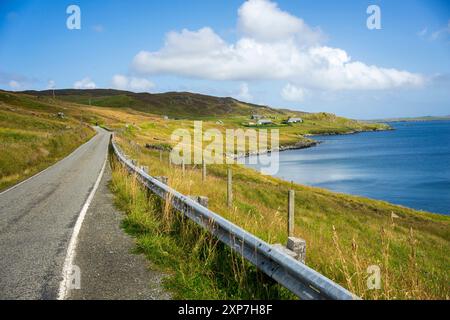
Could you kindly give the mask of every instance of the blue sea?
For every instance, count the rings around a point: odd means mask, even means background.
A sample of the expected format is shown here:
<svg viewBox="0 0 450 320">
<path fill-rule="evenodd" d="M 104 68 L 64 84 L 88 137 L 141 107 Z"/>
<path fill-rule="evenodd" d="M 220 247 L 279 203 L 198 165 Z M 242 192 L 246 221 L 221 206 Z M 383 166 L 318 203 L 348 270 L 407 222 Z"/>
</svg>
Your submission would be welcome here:
<svg viewBox="0 0 450 320">
<path fill-rule="evenodd" d="M 425 122 L 397 122 L 389 123 L 395 131 L 370 132 L 348 135 L 324 136 L 315 136 L 314 139 L 322 141 L 319 146 L 307 149 L 286 151 L 280 153 L 280 168 L 277 176 L 286 180 L 323 188 L 339 192 L 383 200 L 408 207 L 443 214 L 450 214 L 450 121 L 429 121 Z"/>
</svg>

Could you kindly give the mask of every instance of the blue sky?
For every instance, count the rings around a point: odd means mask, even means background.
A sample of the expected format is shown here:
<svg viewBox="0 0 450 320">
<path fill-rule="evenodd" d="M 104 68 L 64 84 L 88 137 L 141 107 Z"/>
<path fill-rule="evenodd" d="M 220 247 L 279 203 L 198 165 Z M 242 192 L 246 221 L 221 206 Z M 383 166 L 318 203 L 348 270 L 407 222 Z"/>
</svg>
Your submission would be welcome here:
<svg viewBox="0 0 450 320">
<path fill-rule="evenodd" d="M 69 1 L 60 0 L 10 1 L 1 0 L 0 5 L 0 89 L 12 90 L 63 88 L 116 88 L 147 92 L 189 91 L 221 96 L 231 96 L 251 102 L 308 111 L 326 111 L 361 119 L 400 116 L 450 115 L 450 3 L 446 1 L 391 0 L 385 1 L 280 0 L 275 3 L 268 0 L 178 1 L 131 1 L 109 0 Z M 66 26 L 66 8 L 73 3 L 81 8 L 81 30 L 69 30 Z M 377 4 L 381 10 L 381 30 L 369 30 L 366 25 L 368 5 Z"/>
</svg>

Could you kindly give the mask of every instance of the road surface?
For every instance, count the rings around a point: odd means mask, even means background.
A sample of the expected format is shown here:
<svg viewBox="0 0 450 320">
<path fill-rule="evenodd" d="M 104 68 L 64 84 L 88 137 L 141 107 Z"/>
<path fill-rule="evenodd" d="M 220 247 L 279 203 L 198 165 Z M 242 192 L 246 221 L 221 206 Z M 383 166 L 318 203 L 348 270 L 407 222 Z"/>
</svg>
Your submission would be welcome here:
<svg viewBox="0 0 450 320">
<path fill-rule="evenodd" d="M 98 134 L 66 158 L 42 173 L 10 190 L 0 194 L 0 299 L 56 299 L 57 297 L 68 246 L 77 219 L 99 175 L 106 159 L 110 134 L 102 129 L 96 128 Z"/>
<path fill-rule="evenodd" d="M 72 264 L 80 268 L 81 281 L 79 289 L 73 289 L 67 294 L 66 299 L 83 300 L 156 300 L 164 300 L 172 298 L 162 287 L 162 279 L 166 275 L 156 270 L 149 270 L 149 264 L 144 255 L 133 254 L 136 248 L 135 241 L 122 230 L 121 225 L 124 215 L 113 205 L 113 195 L 108 186 L 111 179 L 111 172 L 110 167 L 106 166 L 104 174 L 99 186 L 86 214 L 78 239 L 76 254 Z"/>
</svg>

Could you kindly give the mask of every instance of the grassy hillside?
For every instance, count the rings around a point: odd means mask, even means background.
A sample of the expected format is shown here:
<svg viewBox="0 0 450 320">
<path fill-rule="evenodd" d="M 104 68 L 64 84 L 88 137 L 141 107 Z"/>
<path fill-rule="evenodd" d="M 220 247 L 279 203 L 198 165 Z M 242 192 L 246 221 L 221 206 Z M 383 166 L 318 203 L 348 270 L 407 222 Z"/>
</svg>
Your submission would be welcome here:
<svg viewBox="0 0 450 320">
<path fill-rule="evenodd" d="M 58 112 L 65 112 L 66 110 L 56 105 L 42 103 L 24 96 L 0 91 L 0 143 L 2 152 L 0 154 L 0 190 L 4 189 L 42 170 L 68 154 L 73 150 L 91 137 L 95 133 L 92 129 L 83 124 L 77 119 L 65 114 L 63 119 L 57 116 Z"/>
<path fill-rule="evenodd" d="M 90 105 L 105 107 L 128 108 L 149 113 L 161 115 L 165 115 L 176 118 L 202 118 L 214 116 L 237 115 L 246 115 L 254 113 L 273 114 L 283 114 L 283 112 L 272 108 L 252 104 L 244 103 L 232 98 L 222 98 L 204 95 L 185 92 L 171 92 L 158 94 L 142 93 L 135 93 L 126 91 L 107 89 L 99 89 L 85 90 L 68 89 L 64 90 L 55 90 L 56 99 Z M 46 91 L 26 91 L 25 93 L 42 97 L 51 97 L 54 91 L 48 90 Z"/>
<path fill-rule="evenodd" d="M 218 128 L 222 130 L 229 128 L 249 128 L 250 115 L 257 114 L 274 121 L 270 128 L 280 128 L 280 144 L 284 146 L 298 144 L 307 145 L 312 142 L 305 135 L 320 134 L 348 133 L 361 131 L 384 130 L 390 128 L 383 124 L 361 122 L 326 113 L 310 113 L 273 108 L 246 103 L 230 98 L 221 98 L 189 93 L 176 93 L 172 92 L 159 94 L 139 93 L 108 89 L 79 90 L 73 89 L 55 90 L 56 100 L 52 99 L 54 93 L 50 90 L 44 91 L 26 91 L 25 94 L 36 103 L 53 103 L 57 100 L 60 105 L 69 106 L 84 112 L 86 119 L 88 116 L 92 124 L 96 121 L 118 128 L 127 122 L 128 115 L 142 115 L 134 120 L 128 119 L 129 126 L 128 130 L 138 130 L 145 134 L 150 143 L 171 134 L 175 129 L 192 125 L 192 119 L 204 120 L 204 128 Z M 291 116 L 302 117 L 304 123 L 285 125 L 282 123 Z M 170 120 L 163 120 L 162 115 L 170 116 Z"/>
</svg>

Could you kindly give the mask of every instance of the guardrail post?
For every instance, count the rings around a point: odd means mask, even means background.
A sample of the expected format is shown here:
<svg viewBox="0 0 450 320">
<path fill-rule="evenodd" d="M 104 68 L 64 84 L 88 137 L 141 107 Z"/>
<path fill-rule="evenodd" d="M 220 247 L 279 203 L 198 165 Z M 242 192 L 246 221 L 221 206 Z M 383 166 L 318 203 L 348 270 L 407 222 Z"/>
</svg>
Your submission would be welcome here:
<svg viewBox="0 0 450 320">
<path fill-rule="evenodd" d="M 149 167 L 147 166 L 143 166 L 141 167 L 142 171 L 143 171 L 148 174 L 149 174 Z"/>
<path fill-rule="evenodd" d="M 168 185 L 168 177 L 164 176 L 156 176 L 155 179 L 165 184 L 166 185 Z"/>
<path fill-rule="evenodd" d="M 171 155 L 169 152 L 168 162 L 169 160 L 169 167 L 173 166 L 172 165 L 172 162 Z"/>
<path fill-rule="evenodd" d="M 305 263 L 306 255 L 306 241 L 303 239 L 293 237 L 289 237 L 287 243 L 287 244 L 286 248 L 292 251 L 296 254 L 295 258 L 299 261 L 304 264 Z"/>
<path fill-rule="evenodd" d="M 233 198 L 232 185 L 232 170 L 233 169 L 229 168 L 227 170 L 227 205 L 228 207 L 232 207 Z"/>
<path fill-rule="evenodd" d="M 295 191 L 293 190 L 289 190 L 288 199 L 288 237 L 293 237 L 294 235 L 294 220 L 295 200 Z"/>
<path fill-rule="evenodd" d="M 163 152 L 164 151 L 160 150 L 160 162 L 164 161 L 163 160 Z"/>
<path fill-rule="evenodd" d="M 201 205 L 206 208 L 208 208 L 209 200 L 209 198 L 204 196 L 188 196 L 188 197 L 197 202 Z"/>
<path fill-rule="evenodd" d="M 183 157 L 182 162 L 182 174 L 184 177 L 185 173 L 185 162 Z"/>
<path fill-rule="evenodd" d="M 206 163 L 203 157 L 202 162 L 202 180 L 203 182 L 206 181 Z"/>
</svg>

